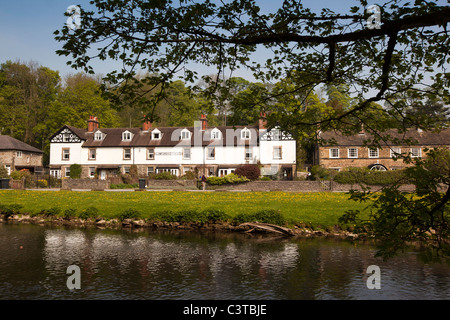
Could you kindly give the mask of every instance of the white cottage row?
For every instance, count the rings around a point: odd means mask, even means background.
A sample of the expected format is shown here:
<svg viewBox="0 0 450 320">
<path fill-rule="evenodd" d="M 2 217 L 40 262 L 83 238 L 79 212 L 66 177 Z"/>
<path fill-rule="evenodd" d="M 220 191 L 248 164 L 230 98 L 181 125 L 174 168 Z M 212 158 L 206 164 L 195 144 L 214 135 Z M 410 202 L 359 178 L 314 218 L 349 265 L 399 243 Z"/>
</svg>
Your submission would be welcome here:
<svg viewBox="0 0 450 320">
<path fill-rule="evenodd" d="M 132 165 L 136 166 L 140 176 L 167 171 L 178 177 L 195 170 L 207 176 L 222 176 L 232 172 L 241 164 L 259 164 L 263 175 L 280 174 L 287 179 L 292 178 L 295 172 L 296 156 L 296 142 L 292 137 L 276 128 L 267 129 L 265 118 L 261 118 L 258 126 L 245 126 L 233 127 L 229 126 L 209 127 L 206 118 L 203 114 L 200 121 L 196 121 L 193 127 L 160 127 L 153 128 L 150 122 L 144 122 L 142 128 L 100 128 L 97 117 L 90 116 L 86 130 L 66 125 L 56 132 L 50 139 L 50 173 L 56 177 L 69 177 L 71 164 L 81 164 L 83 177 L 106 179 L 119 173 L 128 173 Z"/>
</svg>

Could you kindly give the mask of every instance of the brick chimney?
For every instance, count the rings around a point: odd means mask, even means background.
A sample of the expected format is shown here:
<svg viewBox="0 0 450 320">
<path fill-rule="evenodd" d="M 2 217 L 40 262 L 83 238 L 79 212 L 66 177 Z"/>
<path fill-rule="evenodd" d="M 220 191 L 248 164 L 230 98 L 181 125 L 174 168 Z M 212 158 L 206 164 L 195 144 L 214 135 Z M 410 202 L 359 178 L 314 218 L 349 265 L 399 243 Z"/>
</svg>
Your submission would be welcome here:
<svg viewBox="0 0 450 320">
<path fill-rule="evenodd" d="M 99 124 L 98 120 L 96 116 L 90 116 L 89 120 L 88 121 L 88 132 L 94 132 L 98 129 L 99 125 Z"/>
<path fill-rule="evenodd" d="M 207 126 L 207 119 L 205 114 L 202 114 L 200 119 L 201 123 L 201 130 L 204 131 L 206 130 Z"/>
<path fill-rule="evenodd" d="M 264 130 L 267 129 L 267 121 L 266 114 L 265 112 L 261 112 L 260 114 L 259 123 L 259 128 L 260 130 Z"/>
<path fill-rule="evenodd" d="M 144 121 L 142 126 L 142 130 L 145 131 L 149 131 L 152 127 L 152 122 L 144 117 Z"/>
</svg>

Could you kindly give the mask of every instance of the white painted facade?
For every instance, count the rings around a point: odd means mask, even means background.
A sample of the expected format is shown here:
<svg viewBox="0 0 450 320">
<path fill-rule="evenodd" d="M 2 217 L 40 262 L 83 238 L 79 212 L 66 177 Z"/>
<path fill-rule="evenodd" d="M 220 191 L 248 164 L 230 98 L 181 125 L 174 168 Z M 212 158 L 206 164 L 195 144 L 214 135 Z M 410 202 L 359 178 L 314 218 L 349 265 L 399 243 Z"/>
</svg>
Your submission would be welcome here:
<svg viewBox="0 0 450 320">
<path fill-rule="evenodd" d="M 264 129 L 249 128 L 250 134 L 241 132 L 246 128 L 208 128 L 208 142 L 197 141 L 191 135 L 199 134 L 195 130 L 201 128 L 195 127 L 190 129 L 176 128 L 153 128 L 149 130 L 137 129 L 108 129 L 96 128 L 92 131 L 65 126 L 51 138 L 50 149 L 50 173 L 56 176 L 63 177 L 69 177 L 69 167 L 73 164 L 80 164 L 83 169 L 83 176 L 94 178 L 105 179 L 115 173 L 127 173 L 132 165 L 137 165 L 139 175 L 168 171 L 177 176 L 181 176 L 187 172 L 196 168 L 201 174 L 222 176 L 231 173 L 237 166 L 245 164 L 259 164 L 263 175 L 272 175 L 278 173 L 284 168 L 289 170 L 291 174 L 295 172 L 296 156 L 296 142 L 289 135 L 277 136 L 274 131 L 270 134 Z M 155 145 L 158 139 L 154 139 L 153 133 L 160 133 L 157 137 L 163 141 L 164 135 L 170 134 L 175 137 L 193 138 L 172 142 L 172 145 Z M 131 132 L 130 141 L 123 141 L 119 134 L 126 131 Z M 95 141 L 93 135 L 102 131 L 103 141 Z M 117 140 L 112 144 L 108 140 L 114 133 Z M 226 143 L 222 142 L 225 134 L 227 136 Z"/>
</svg>

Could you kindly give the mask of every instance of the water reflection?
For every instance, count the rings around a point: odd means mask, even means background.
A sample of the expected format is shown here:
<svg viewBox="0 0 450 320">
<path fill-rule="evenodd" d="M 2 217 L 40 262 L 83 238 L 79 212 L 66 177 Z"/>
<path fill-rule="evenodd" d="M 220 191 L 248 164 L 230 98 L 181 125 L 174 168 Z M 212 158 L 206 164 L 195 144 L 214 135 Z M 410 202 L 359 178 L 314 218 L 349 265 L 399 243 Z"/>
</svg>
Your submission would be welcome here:
<svg viewBox="0 0 450 320">
<path fill-rule="evenodd" d="M 0 299 L 226 299 L 446 299 L 450 298 L 450 266 L 439 264 L 424 264 L 417 261 L 415 254 L 407 254 L 387 262 L 373 258 L 374 250 L 367 246 L 355 246 L 349 243 L 326 240 L 270 239 L 263 237 L 235 234 L 205 233 L 139 232 L 41 227 L 37 226 L 0 225 L 0 265 Z M 81 290 L 68 290 L 66 286 L 66 267 L 74 264 L 81 268 Z M 381 290 L 369 290 L 366 285 L 367 267 L 373 263 L 381 267 Z"/>
</svg>

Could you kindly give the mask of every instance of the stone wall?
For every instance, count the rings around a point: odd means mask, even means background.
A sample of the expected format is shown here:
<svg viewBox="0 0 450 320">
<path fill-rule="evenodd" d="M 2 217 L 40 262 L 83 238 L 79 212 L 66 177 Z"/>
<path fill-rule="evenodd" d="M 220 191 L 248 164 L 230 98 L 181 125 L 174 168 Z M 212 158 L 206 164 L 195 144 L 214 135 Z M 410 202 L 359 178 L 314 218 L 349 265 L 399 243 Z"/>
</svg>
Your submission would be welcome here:
<svg viewBox="0 0 450 320">
<path fill-rule="evenodd" d="M 101 190 L 108 189 L 109 187 L 109 181 L 105 180 L 93 179 L 62 179 L 62 183 L 61 190 L 85 189 L 92 190 Z"/>
<path fill-rule="evenodd" d="M 237 191 L 241 190 L 256 191 L 266 192 L 267 191 L 278 191 L 301 192 L 314 192 L 323 191 L 323 190 L 319 181 L 252 181 L 245 183 L 237 184 L 230 187 L 233 190 Z"/>
<path fill-rule="evenodd" d="M 149 179 L 145 181 L 148 188 L 180 188 L 193 189 L 197 188 L 197 181 L 195 180 L 165 180 Z"/>
<path fill-rule="evenodd" d="M 222 190 L 243 191 L 258 191 L 262 192 L 275 191 L 298 192 L 323 192 L 327 191 L 338 192 L 347 192 L 352 189 L 362 191 L 362 187 L 358 184 L 341 184 L 330 181 L 254 181 L 235 185 L 231 185 L 221 188 L 214 188 L 217 190 L 224 189 Z M 404 185 L 399 188 L 400 191 L 411 192 L 415 191 L 415 185 Z M 382 186 L 375 186 L 368 186 L 373 193 L 381 190 Z"/>
</svg>

